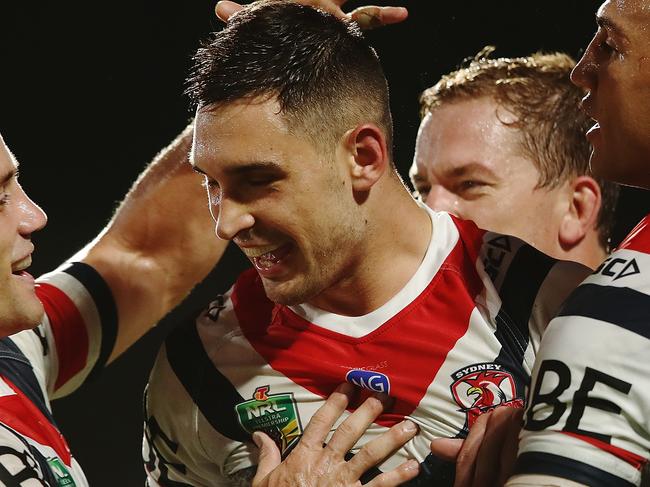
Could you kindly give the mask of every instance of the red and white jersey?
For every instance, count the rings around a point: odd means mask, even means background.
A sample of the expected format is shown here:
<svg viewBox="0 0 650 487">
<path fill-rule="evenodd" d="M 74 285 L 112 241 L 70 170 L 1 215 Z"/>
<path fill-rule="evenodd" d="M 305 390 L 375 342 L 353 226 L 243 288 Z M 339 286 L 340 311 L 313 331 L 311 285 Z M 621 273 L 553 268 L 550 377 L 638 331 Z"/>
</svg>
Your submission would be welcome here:
<svg viewBox="0 0 650 487">
<path fill-rule="evenodd" d="M 516 473 L 553 475 L 598 487 L 632 486 L 640 483 L 641 469 L 648 459 L 650 447 L 650 278 L 650 215 L 648 215 L 601 266 L 577 288 L 559 314 L 551 323 L 544 337 L 535 369 L 525 427 L 521 439 Z"/>
<path fill-rule="evenodd" d="M 308 421 L 338 384 L 347 381 L 370 391 L 386 392 L 396 400 L 391 411 L 379 417 L 352 451 L 407 417 L 419 425 L 420 433 L 379 468 L 387 470 L 412 457 L 423 463 L 422 480 L 439 479 L 438 464 L 429 454 L 429 441 L 441 437 L 464 437 L 478 415 L 502 404 L 521 408 L 541 333 L 567 294 L 586 276 L 582 265 L 556 262 L 516 239 L 482 232 L 473 223 L 457 220 L 445 213 L 430 213 L 433 223 L 432 239 L 421 266 L 404 288 L 385 304 L 367 315 L 356 317 L 336 315 L 306 304 L 292 307 L 275 304 L 268 299 L 255 269 L 244 272 L 226 295 L 216 299 L 196 321 L 177 328 L 168 338 L 152 372 L 145 400 L 146 420 L 143 453 L 151 486 L 216 486 L 236 484 L 257 463 L 256 449 L 251 440 L 252 431 L 261 430 L 272 436 L 285 455 L 296 443 Z"/>
<path fill-rule="evenodd" d="M 113 298 L 107 285 L 93 268 L 83 263 L 72 263 L 38 279 L 36 291 L 44 306 L 46 314 L 41 325 L 35 329 L 24 331 L 0 340 L 0 486 L 12 486 L 84 487 L 88 485 L 82 470 L 72 455 L 51 414 L 50 399 L 63 396 L 78 388 L 86 379 L 105 364 L 115 340 L 117 314 Z"/>
</svg>

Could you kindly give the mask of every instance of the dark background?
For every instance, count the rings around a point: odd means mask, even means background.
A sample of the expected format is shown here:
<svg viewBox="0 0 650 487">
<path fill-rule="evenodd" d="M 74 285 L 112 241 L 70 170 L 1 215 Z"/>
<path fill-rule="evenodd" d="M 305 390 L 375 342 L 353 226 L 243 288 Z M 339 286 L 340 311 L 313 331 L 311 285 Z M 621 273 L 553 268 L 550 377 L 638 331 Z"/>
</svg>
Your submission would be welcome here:
<svg viewBox="0 0 650 487">
<path fill-rule="evenodd" d="M 181 90 L 191 55 L 201 39 L 221 25 L 213 17 L 213 0 L 175 2 L 119 0 L 104 2 L 2 2 L 0 12 L 0 132 L 21 163 L 21 179 L 29 194 L 48 211 L 49 225 L 35 236 L 37 251 L 32 269 L 35 275 L 54 268 L 99 232 L 134 178 L 155 153 L 183 128 L 191 116 Z M 501 1 L 496 0 L 441 2 L 432 0 L 376 2 L 408 6 L 411 14 L 407 22 L 368 34 L 381 57 L 390 83 L 395 126 L 395 159 L 405 178 L 411 161 L 418 122 L 418 93 L 487 44 L 497 45 L 496 56 L 525 55 L 536 50 L 563 50 L 577 57 L 595 29 L 594 14 L 599 2 L 583 0 L 547 0 L 543 2 Z M 212 276 L 183 307 L 112 365 L 100 380 L 54 404 L 55 415 L 93 486 L 142 485 L 143 473 L 140 461 L 141 423 L 141 393 L 160 341 L 173 322 L 190 315 L 218 291 L 226 289 L 239 268 L 244 265 L 237 251 L 231 251 Z M 639 191 L 625 190 L 619 208 L 614 240 L 620 239 L 650 208 L 649 198 Z M 349 7 L 363 4 L 355 0 Z"/>
</svg>

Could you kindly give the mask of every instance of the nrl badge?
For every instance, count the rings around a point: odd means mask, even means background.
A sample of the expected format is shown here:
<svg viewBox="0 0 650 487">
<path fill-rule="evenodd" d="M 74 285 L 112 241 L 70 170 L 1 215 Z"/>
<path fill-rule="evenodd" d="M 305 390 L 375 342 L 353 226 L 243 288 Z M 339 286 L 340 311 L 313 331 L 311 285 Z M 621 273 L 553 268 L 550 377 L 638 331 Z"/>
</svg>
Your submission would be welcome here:
<svg viewBox="0 0 650 487">
<path fill-rule="evenodd" d="M 76 484 L 68 470 L 63 462 L 58 458 L 54 457 L 47 460 L 49 466 L 52 472 L 56 478 L 58 487 L 75 487 Z"/>
<path fill-rule="evenodd" d="M 292 393 L 269 394 L 271 386 L 267 385 L 256 388 L 253 399 L 239 404 L 235 406 L 239 422 L 245 431 L 251 434 L 256 431 L 262 431 L 271 437 L 283 454 L 297 442 L 303 431 L 295 401 Z"/>
</svg>

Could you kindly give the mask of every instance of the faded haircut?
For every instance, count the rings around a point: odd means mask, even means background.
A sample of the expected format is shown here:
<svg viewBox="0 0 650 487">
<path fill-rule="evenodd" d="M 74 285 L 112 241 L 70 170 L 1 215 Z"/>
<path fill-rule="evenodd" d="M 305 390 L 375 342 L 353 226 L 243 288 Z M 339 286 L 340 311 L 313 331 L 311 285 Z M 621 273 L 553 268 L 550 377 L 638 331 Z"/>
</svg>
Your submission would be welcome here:
<svg viewBox="0 0 650 487">
<path fill-rule="evenodd" d="M 277 1 L 257 2 L 246 7 L 232 18 L 224 29 L 214 34 L 213 38 L 199 49 L 194 57 L 194 66 L 188 79 L 186 92 L 200 110 L 214 110 L 225 104 L 246 99 L 276 99 L 290 132 L 304 134 L 318 147 L 326 151 L 333 150 L 335 144 L 344 133 L 362 123 L 374 123 L 385 133 L 389 152 L 392 145 L 392 127 L 387 83 L 376 53 L 367 43 L 355 22 L 341 20 L 328 13 L 291 2 Z"/>
<path fill-rule="evenodd" d="M 600 186 L 602 195 L 602 204 L 598 217 L 599 238 L 603 248 L 608 249 L 613 225 L 619 187 L 615 184 L 593 176 L 590 171 L 589 163 L 591 147 L 584 134 L 594 122 L 580 109 L 580 101 L 584 95 L 583 90 L 570 82 L 570 74 L 576 62 L 565 53 L 536 53 L 530 56 L 513 58 L 489 58 L 495 48 L 488 46 L 482 50 L 464 67 L 445 75 L 433 86 L 424 91 L 420 97 L 422 117 L 444 104 L 483 97 L 490 97 L 514 114 L 517 120 L 504 124 L 519 130 L 521 152 L 535 164 L 539 173 L 538 188 L 553 188 L 576 176 L 587 175 L 594 177 Z"/>
</svg>

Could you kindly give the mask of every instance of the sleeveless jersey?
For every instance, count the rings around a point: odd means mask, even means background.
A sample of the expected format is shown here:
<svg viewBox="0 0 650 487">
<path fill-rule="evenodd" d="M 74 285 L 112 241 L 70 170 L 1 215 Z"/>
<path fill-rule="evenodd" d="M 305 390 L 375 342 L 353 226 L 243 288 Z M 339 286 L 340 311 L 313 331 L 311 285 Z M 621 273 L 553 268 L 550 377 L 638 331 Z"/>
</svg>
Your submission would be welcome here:
<svg viewBox="0 0 650 487">
<path fill-rule="evenodd" d="M 543 339 L 531 389 L 530 403 L 520 443 L 516 474 L 547 474 L 598 487 L 632 486 L 640 483 L 641 469 L 648 459 L 650 446 L 650 295 L 650 215 L 648 215 L 601 266 L 577 288 L 559 314 L 551 323 Z"/>
<path fill-rule="evenodd" d="M 93 268 L 83 263 L 72 263 L 39 278 L 36 285 L 36 292 L 45 309 L 44 321 L 37 328 L 20 332 L 0 340 L 0 485 L 8 487 L 33 486 L 60 487 L 86 487 L 88 483 L 79 465 L 71 454 L 67 444 L 57 427 L 51 413 L 50 399 L 63 396 L 75 390 L 90 376 L 103 367 L 112 349 L 115 339 L 117 320 L 116 308 L 108 286 Z"/>
<path fill-rule="evenodd" d="M 441 437 L 464 437 L 478 415 L 501 405 L 521 407 L 541 332 L 567 294 L 585 277 L 585 269 L 577 264 L 559 263 L 513 238 L 483 232 L 470 222 L 457 220 L 447 214 L 430 212 L 433 223 L 432 239 L 420 267 L 405 287 L 379 309 L 360 317 L 341 316 L 304 305 L 288 307 L 270 302 L 254 269 L 244 272 L 226 295 L 216 299 L 196 321 L 175 329 L 158 356 L 145 396 L 146 421 L 143 451 L 150 486 L 218 486 L 235 484 L 239 473 L 256 464 L 256 449 L 251 440 L 252 431 L 261 430 L 272 436 L 284 455 L 291 449 L 314 413 L 338 384 L 347 381 L 368 391 L 385 392 L 395 399 L 394 406 L 369 428 L 352 452 L 407 417 L 419 425 L 420 433 L 379 468 L 389 470 L 410 457 L 422 462 L 422 474 L 415 484 L 439 480 L 439 466 L 429 453 L 430 440 Z"/>
</svg>

